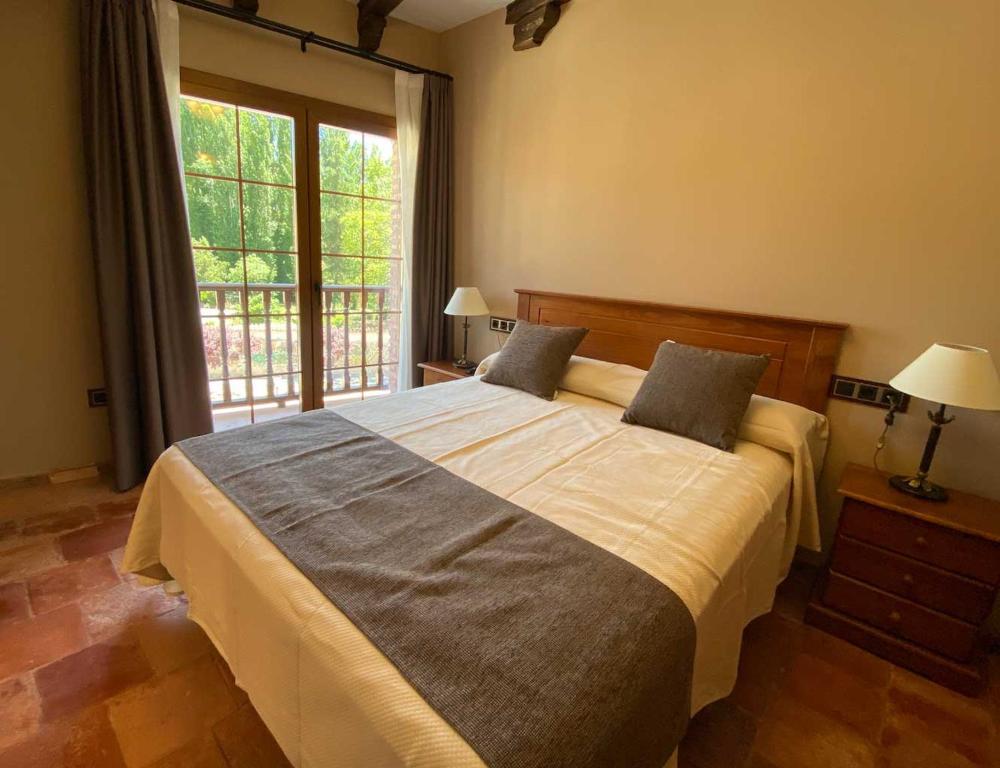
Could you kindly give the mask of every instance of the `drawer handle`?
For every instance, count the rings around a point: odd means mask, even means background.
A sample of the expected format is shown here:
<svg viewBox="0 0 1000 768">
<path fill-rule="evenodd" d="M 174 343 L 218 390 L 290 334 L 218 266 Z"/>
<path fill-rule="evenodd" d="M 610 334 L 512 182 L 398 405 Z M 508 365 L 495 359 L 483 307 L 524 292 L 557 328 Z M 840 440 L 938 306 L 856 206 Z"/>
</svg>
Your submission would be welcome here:
<svg viewBox="0 0 1000 768">
<path fill-rule="evenodd" d="M 922 548 L 926 547 L 928 544 L 927 539 L 923 536 L 918 536 L 915 541 L 916 545 Z"/>
<path fill-rule="evenodd" d="M 895 626 L 899 624 L 902 618 L 901 614 L 897 611 L 892 611 L 889 615 L 888 619 L 891 624 Z"/>
<path fill-rule="evenodd" d="M 911 574 L 907 573 L 902 578 L 903 583 L 908 587 L 912 587 L 915 583 L 914 578 Z"/>
</svg>

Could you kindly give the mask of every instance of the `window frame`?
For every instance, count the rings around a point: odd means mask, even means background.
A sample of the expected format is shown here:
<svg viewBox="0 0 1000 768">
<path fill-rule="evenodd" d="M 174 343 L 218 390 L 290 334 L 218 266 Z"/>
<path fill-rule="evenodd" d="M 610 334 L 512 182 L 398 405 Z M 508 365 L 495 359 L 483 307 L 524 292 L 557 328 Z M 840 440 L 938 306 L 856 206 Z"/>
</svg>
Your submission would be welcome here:
<svg viewBox="0 0 1000 768">
<path fill-rule="evenodd" d="M 319 125 L 324 124 L 396 139 L 396 122 L 394 117 L 185 67 L 180 67 L 181 95 L 211 100 L 283 115 L 294 119 L 296 225 L 297 229 L 298 299 L 300 322 L 301 411 L 324 408 L 323 379 L 321 197 L 319 158 Z"/>
<path fill-rule="evenodd" d="M 320 155 L 318 150 L 310 153 L 311 171 L 310 179 L 316 182 L 315 194 L 310 196 L 310 202 L 313 206 L 313 227 L 314 249 L 319 255 L 317 266 L 322 276 L 323 259 L 327 257 L 338 259 L 359 259 L 361 267 L 361 287 L 363 292 L 367 287 L 364 276 L 369 263 L 373 261 L 399 261 L 402 269 L 402 256 L 369 256 L 366 251 L 367 229 L 363 222 L 360 254 L 324 253 L 322 241 L 322 195 L 333 195 L 356 198 L 360 201 L 363 221 L 366 204 L 376 201 L 402 207 L 401 199 L 380 197 L 368 194 L 363 181 L 360 194 L 323 190 L 321 182 Z M 379 329 L 384 318 L 390 315 L 397 315 L 401 326 L 403 321 L 402 308 L 371 313 L 366 302 L 363 298 L 360 310 L 349 315 L 360 317 L 362 359 L 359 365 L 345 365 L 345 375 L 349 375 L 352 369 L 360 372 L 362 400 L 368 390 L 368 369 L 378 368 L 381 372 L 382 366 L 369 363 L 367 358 L 368 340 L 368 317 L 379 317 Z M 310 112 L 309 137 L 319 142 L 321 126 L 357 131 L 370 135 L 381 135 L 396 141 L 395 128 L 390 132 L 385 130 L 377 131 L 358 125 L 347 125 L 336 115 L 314 110 Z M 324 378 L 327 374 L 327 370 L 321 370 L 317 383 L 317 396 L 322 400 L 324 396 Z M 323 360 L 323 337 L 321 327 L 318 332 L 320 345 L 316 353 L 319 360 Z M 398 376 L 399 358 L 397 353 L 397 358 L 386 364 L 387 367 L 396 367 Z M 320 323 L 324 323 L 323 306 L 318 317 Z M 349 350 L 345 350 L 345 360 L 348 360 Z"/>
</svg>

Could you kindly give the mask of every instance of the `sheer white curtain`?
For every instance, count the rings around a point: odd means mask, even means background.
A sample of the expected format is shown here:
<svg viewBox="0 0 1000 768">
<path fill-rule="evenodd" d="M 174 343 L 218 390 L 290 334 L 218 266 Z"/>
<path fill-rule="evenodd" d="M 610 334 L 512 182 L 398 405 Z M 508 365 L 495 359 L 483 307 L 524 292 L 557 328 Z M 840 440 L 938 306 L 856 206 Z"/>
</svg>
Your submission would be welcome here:
<svg viewBox="0 0 1000 768">
<path fill-rule="evenodd" d="M 157 24 L 157 35 L 167 100 L 170 112 L 175 144 L 183 178 L 183 164 L 180 147 L 180 78 L 179 47 L 179 16 L 177 6 L 173 0 L 157 0 L 154 5 Z"/>
<path fill-rule="evenodd" d="M 396 71 L 395 87 L 397 142 L 400 164 L 402 236 L 403 276 L 403 290 L 401 312 L 398 377 L 398 389 L 403 390 L 412 388 L 416 383 L 412 380 L 411 347 L 412 284 L 414 204 L 424 82 L 424 76 Z"/>
</svg>

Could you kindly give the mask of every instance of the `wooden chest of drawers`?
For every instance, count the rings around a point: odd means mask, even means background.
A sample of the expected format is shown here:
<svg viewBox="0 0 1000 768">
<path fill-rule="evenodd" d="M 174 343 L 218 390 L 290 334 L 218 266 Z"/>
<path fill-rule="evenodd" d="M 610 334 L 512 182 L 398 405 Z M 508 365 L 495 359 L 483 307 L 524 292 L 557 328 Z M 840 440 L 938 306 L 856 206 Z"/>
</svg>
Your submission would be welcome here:
<svg viewBox="0 0 1000 768">
<path fill-rule="evenodd" d="M 471 376 L 474 370 L 458 368 L 450 361 L 433 361 L 417 364 L 422 371 L 422 386 L 428 386 L 464 378 Z"/>
<path fill-rule="evenodd" d="M 847 465 L 839 489 L 845 498 L 828 572 L 821 580 L 805 614 L 808 622 L 961 692 L 977 696 L 987 685 L 981 626 L 992 610 L 1000 583 L 1000 503 L 953 491 L 949 502 L 937 503 L 912 498 L 891 488 L 882 475 L 860 465 Z"/>
</svg>

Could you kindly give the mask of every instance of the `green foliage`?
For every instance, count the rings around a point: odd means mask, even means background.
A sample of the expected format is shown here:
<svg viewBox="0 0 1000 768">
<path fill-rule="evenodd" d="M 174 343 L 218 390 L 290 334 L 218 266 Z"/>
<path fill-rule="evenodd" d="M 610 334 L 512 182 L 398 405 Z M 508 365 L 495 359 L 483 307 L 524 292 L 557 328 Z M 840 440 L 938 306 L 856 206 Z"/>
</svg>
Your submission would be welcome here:
<svg viewBox="0 0 1000 768">
<path fill-rule="evenodd" d="M 292 189 L 245 183 L 243 187 L 243 223 L 246 248 L 274 251 L 295 251 L 295 206 L 294 193 Z"/>
<path fill-rule="evenodd" d="M 294 185 L 294 156 L 293 121 L 289 118 L 249 110 L 241 109 L 239 114 L 242 179 L 289 185 Z"/>
<path fill-rule="evenodd" d="M 186 176 L 186 184 L 190 230 L 193 241 L 201 242 L 222 248 L 241 248 L 239 205 L 239 191 L 237 182 Z"/>
<path fill-rule="evenodd" d="M 195 248 L 241 248 L 291 252 L 296 250 L 294 139 L 294 126 L 292 118 L 185 97 L 182 101 L 182 150 L 187 174 L 186 181 L 191 234 Z M 337 256 L 397 257 L 399 204 L 394 171 L 394 141 L 384 137 L 320 125 L 321 252 Z M 362 276 L 362 259 L 324 257 L 323 279 L 325 284 L 360 285 L 388 285 L 394 274 L 388 261 L 368 261 Z M 199 282 L 241 283 L 244 279 L 240 253 L 222 250 L 195 250 L 195 262 Z M 245 264 L 247 282 L 296 283 L 295 256 L 250 253 Z M 239 176 L 243 179 L 241 212 Z"/>
<path fill-rule="evenodd" d="M 356 132 L 325 125 L 319 127 L 320 177 L 320 188 L 324 191 L 358 195 L 362 195 L 363 134 Z"/>
<path fill-rule="evenodd" d="M 362 199 L 323 192 L 321 196 L 321 249 L 324 254 L 362 255 Z"/>
<path fill-rule="evenodd" d="M 245 277 L 246 283 L 295 283 L 294 275 L 279 277 L 273 254 L 248 253 L 246 260 L 244 276 L 244 263 L 239 252 L 214 251 L 195 248 L 194 253 L 196 276 L 199 283 L 225 283 L 242 284 Z"/>
<path fill-rule="evenodd" d="M 201 100 L 186 98 L 181 101 L 182 149 L 185 171 L 207 175 L 237 178 L 237 168 L 235 131 L 236 112 L 235 108 Z"/>
<path fill-rule="evenodd" d="M 398 204 L 382 201 L 368 200 L 365 205 L 365 257 L 383 257 L 400 256 L 394 246 L 394 231 L 393 220 L 394 214 L 398 215 Z"/>
<path fill-rule="evenodd" d="M 394 141 L 384 137 L 372 135 L 365 135 L 365 196 L 392 199 L 399 199 L 399 192 L 395 185 L 395 176 L 393 172 L 395 145 Z"/>
</svg>

